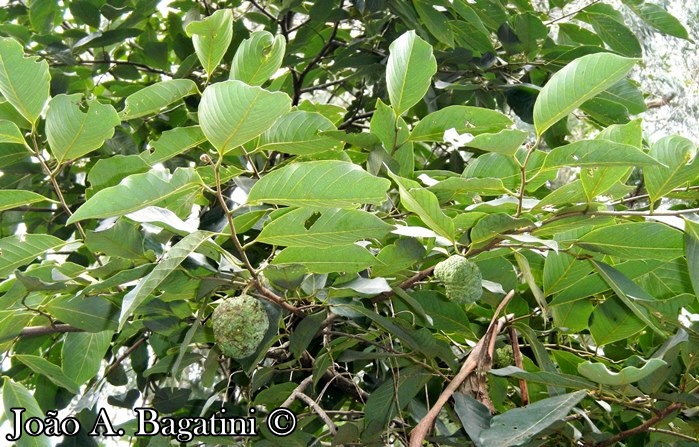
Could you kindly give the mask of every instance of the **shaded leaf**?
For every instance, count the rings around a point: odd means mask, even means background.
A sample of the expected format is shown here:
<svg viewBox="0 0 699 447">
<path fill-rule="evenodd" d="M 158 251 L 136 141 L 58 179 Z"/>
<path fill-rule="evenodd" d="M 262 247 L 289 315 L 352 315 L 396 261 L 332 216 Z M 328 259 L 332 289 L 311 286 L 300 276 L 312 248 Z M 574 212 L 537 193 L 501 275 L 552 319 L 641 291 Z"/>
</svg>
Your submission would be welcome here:
<svg viewBox="0 0 699 447">
<path fill-rule="evenodd" d="M 77 383 L 82 384 L 94 378 L 100 370 L 102 365 L 102 360 L 111 342 L 113 331 L 104 331 L 95 333 L 79 332 L 67 333 L 65 339 L 62 351 L 62 368 L 65 375 L 71 378 Z"/>
<path fill-rule="evenodd" d="M 43 419 L 44 414 L 33 395 L 20 383 L 14 382 L 10 377 L 4 377 L 4 381 L 2 389 L 4 412 L 6 418 L 13 414 L 11 408 L 19 408 L 27 410 L 22 414 L 25 420 L 31 417 Z M 26 434 L 16 441 L 17 447 L 50 447 L 52 444 L 46 435 L 30 436 Z"/>
<path fill-rule="evenodd" d="M 586 249 L 607 254 L 625 259 L 637 259 L 641 260 L 650 259 L 669 261 L 682 255 L 682 233 L 664 224 L 653 222 L 632 222 L 598 228 L 582 236 L 577 244 Z"/>
</svg>

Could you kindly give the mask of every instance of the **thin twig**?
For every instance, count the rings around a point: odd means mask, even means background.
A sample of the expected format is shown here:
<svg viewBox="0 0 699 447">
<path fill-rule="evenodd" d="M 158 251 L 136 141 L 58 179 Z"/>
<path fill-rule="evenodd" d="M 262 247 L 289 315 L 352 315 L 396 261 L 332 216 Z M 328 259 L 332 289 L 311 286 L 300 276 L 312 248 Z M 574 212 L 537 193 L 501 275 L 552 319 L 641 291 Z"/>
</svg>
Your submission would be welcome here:
<svg viewBox="0 0 699 447">
<path fill-rule="evenodd" d="M 508 326 L 508 333 L 511 343 L 513 351 L 513 355 L 515 366 L 521 369 L 524 369 L 521 351 L 520 350 L 517 332 L 515 326 Z M 519 379 L 520 390 L 521 396 L 521 402 L 523 406 L 528 405 L 529 401 L 528 387 L 525 379 Z"/>
<path fill-rule="evenodd" d="M 35 326 L 27 327 L 21 330 L 19 337 L 33 337 L 57 333 L 80 332 L 84 332 L 82 329 L 74 327 L 70 325 L 66 324 L 55 324 L 52 326 Z"/>
<path fill-rule="evenodd" d="M 502 328 L 506 323 L 507 317 L 497 317 L 514 295 L 514 290 L 511 290 L 503 299 L 494 313 L 489 326 L 485 334 L 478 342 L 471 352 L 458 373 L 447 386 L 429 411 L 415 427 L 411 433 L 409 447 L 420 447 L 437 417 L 443 407 L 464 381 L 478 365 L 482 351 L 490 346 L 491 340 Z"/>
<path fill-rule="evenodd" d="M 296 307 L 289 303 L 282 297 L 278 295 L 263 285 L 258 273 L 252 265 L 247 256 L 245 250 L 238 239 L 237 234 L 231 212 L 223 195 L 219 169 L 222 161 L 222 156 L 215 164 L 207 155 L 207 161 L 211 164 L 213 168 L 216 186 L 215 192 L 218 201 L 227 219 L 232 241 L 246 269 L 251 275 L 251 280 L 252 284 L 262 297 L 271 302 L 291 312 L 298 317 L 304 317 L 305 313 Z"/>
<path fill-rule="evenodd" d="M 107 376 L 137 349 L 141 345 L 147 340 L 147 337 L 143 336 L 132 345 L 107 368 L 104 374 L 105 378 Z"/>
<path fill-rule="evenodd" d="M 658 423 L 674 412 L 682 407 L 682 403 L 677 402 L 670 404 L 670 405 L 653 416 L 640 425 L 624 431 L 620 432 L 606 440 L 593 444 L 594 447 L 604 447 L 611 446 L 620 441 L 634 435 L 649 431 L 653 425 Z"/>
<path fill-rule="evenodd" d="M 548 26 L 569 17 L 573 16 L 587 8 L 599 2 L 601 0 L 593 0 L 592 2 L 581 7 L 571 12 L 549 21 L 544 24 Z"/>
<path fill-rule="evenodd" d="M 313 399 L 304 393 L 305 390 L 312 381 L 313 377 L 312 375 L 306 378 L 295 388 L 291 394 L 280 406 L 288 408 L 295 399 L 303 400 L 326 424 L 331 434 L 334 435 L 337 433 L 337 428 L 331 419 L 322 407 Z"/>
</svg>

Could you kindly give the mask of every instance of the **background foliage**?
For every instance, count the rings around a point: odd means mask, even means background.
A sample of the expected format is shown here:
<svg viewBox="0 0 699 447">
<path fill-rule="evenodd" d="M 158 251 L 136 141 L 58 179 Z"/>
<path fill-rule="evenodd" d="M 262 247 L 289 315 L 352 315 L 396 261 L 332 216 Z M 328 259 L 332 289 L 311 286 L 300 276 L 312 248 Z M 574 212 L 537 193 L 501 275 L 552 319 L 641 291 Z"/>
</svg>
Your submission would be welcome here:
<svg viewBox="0 0 699 447">
<path fill-rule="evenodd" d="M 99 410 L 148 406 L 173 417 L 208 415 L 224 406 L 229 415 L 265 414 L 283 404 L 299 415 L 299 428 L 283 445 L 421 445 L 424 438 L 433 445 L 696 445 L 699 254 L 699 184 L 695 143 L 678 135 L 645 140 L 639 116 L 646 108 L 644 93 L 626 75 L 643 60 L 642 45 L 624 21 L 631 14 L 658 33 L 689 41 L 687 30 L 660 6 L 638 0 L 618 4 L 482 0 L 205 2 L 124 0 L 12 1 L 0 11 L 0 218 L 0 334 L 4 409 L 25 406 L 29 417 L 57 408 L 90 426 Z M 209 316 L 222 299 L 246 292 L 263 300 L 272 324 L 257 352 L 242 361 L 225 358 L 215 346 Z M 457 252 L 476 262 L 483 276 L 484 296 L 471 307 L 449 302 L 431 272 L 436 263 Z M 264 430 L 254 439 L 198 438 L 191 443 L 277 445 L 282 441 Z M 171 445 L 169 437 L 134 438 L 130 411 L 122 440 L 138 446 Z M 80 433 L 60 445 L 97 445 L 103 441 Z M 22 438 L 20 445 L 50 445 L 48 437 Z"/>
</svg>

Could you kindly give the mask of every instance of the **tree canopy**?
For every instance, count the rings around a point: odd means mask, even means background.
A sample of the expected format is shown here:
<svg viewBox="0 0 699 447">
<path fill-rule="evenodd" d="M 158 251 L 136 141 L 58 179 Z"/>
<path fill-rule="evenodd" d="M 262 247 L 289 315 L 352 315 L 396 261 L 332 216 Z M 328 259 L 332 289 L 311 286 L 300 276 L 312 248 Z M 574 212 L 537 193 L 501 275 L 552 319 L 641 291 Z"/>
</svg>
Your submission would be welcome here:
<svg viewBox="0 0 699 447">
<path fill-rule="evenodd" d="M 12 0 L 0 12 L 0 332 L 3 407 L 6 427 L 23 411 L 18 446 L 179 445 L 338 446 L 697 445 L 699 322 L 699 164 L 695 142 L 675 134 L 647 140 L 642 125 L 647 96 L 629 76 L 644 77 L 642 44 L 624 21 L 631 14 L 653 32 L 690 42 L 685 26 L 660 6 L 647 1 L 485 0 L 336 0 L 302 1 Z M 243 424 L 234 436 L 215 436 L 202 421 L 231 416 Z"/>
</svg>

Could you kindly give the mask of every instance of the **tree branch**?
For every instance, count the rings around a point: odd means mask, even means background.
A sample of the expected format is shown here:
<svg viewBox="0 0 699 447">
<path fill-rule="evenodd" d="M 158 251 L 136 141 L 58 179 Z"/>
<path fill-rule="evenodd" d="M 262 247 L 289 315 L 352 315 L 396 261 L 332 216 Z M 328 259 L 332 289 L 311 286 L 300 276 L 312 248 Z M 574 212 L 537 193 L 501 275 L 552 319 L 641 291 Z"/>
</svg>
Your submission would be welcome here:
<svg viewBox="0 0 699 447">
<path fill-rule="evenodd" d="M 21 330 L 19 337 L 33 337 L 45 335 L 58 333 L 79 332 L 84 332 L 84 330 L 77 328 L 67 324 L 56 324 L 52 326 L 35 326 L 27 327 Z"/>
<path fill-rule="evenodd" d="M 675 402 L 651 417 L 639 426 L 623 431 L 615 435 L 604 441 L 593 444 L 594 447 L 606 447 L 611 446 L 620 441 L 634 435 L 649 431 L 652 426 L 658 423 L 675 411 L 681 408 L 682 404 L 678 402 Z"/>
<path fill-rule="evenodd" d="M 486 332 L 473 349 L 457 374 L 447 386 L 427 414 L 415 427 L 411 433 L 409 447 L 420 447 L 425 439 L 427 434 L 443 407 L 475 368 L 479 365 L 481 356 L 484 349 L 490 349 L 491 345 L 491 339 L 502 330 L 507 321 L 507 317 L 502 317 L 498 318 L 498 316 L 514 295 L 514 290 L 511 290 L 503 299 L 498 306 Z"/>
</svg>

